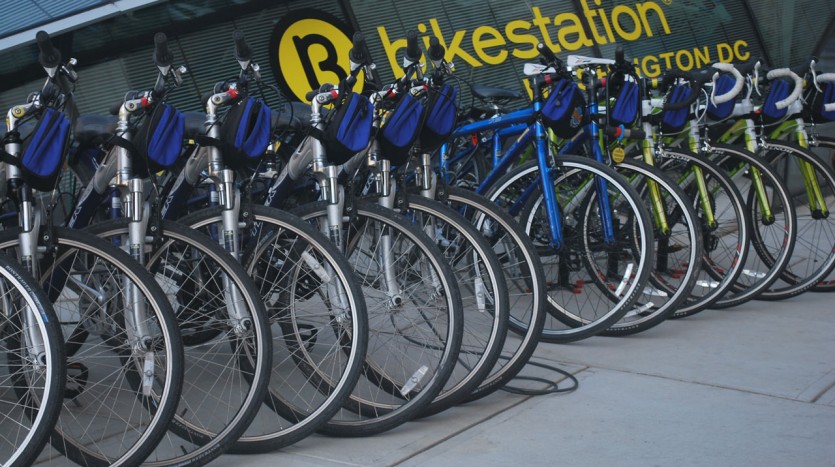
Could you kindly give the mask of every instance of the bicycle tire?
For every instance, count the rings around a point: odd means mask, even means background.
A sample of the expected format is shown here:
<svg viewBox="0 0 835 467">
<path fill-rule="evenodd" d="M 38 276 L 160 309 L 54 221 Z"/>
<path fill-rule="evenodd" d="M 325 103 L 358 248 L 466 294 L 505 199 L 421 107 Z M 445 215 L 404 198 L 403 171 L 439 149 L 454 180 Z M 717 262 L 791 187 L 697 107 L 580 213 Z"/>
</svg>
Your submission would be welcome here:
<svg viewBox="0 0 835 467">
<path fill-rule="evenodd" d="M 462 303 L 454 274 L 437 247 L 425 234 L 400 215 L 369 202 L 356 199 L 351 206 L 344 234 L 347 256 L 362 283 L 369 314 L 369 343 L 363 375 L 343 408 L 319 430 L 323 433 L 336 436 L 365 436 L 384 432 L 409 421 L 437 397 L 454 369 L 461 344 L 463 329 Z M 378 246 L 383 236 L 390 238 L 398 263 L 403 269 L 395 269 L 401 302 L 379 286 L 384 281 L 380 267 L 375 261 Z M 309 222 L 319 223 L 327 218 L 327 204 L 322 201 L 301 206 L 292 212 Z M 413 300 L 415 304 L 441 302 L 435 315 L 427 317 L 424 310 L 409 307 Z M 402 263 L 413 255 L 420 255 L 419 266 L 427 268 L 423 275 Z M 426 335 L 406 336 L 400 326 L 408 324 L 410 330 Z M 398 364 L 385 365 L 401 358 L 410 362 L 408 368 Z M 403 296 L 403 292 L 416 291 L 420 285 L 422 295 Z M 428 328 L 428 332 L 416 326 L 422 321 Z M 427 346 L 411 348 L 421 344 L 420 338 L 426 339 Z M 390 313 L 389 304 L 398 309 L 397 313 Z M 407 289 L 401 287 L 411 280 Z M 414 315 L 415 323 L 408 322 Z M 396 341 L 391 336 L 401 336 Z"/>
<path fill-rule="evenodd" d="M 212 239 L 177 222 L 165 220 L 160 223 L 159 239 L 147 241 L 145 266 L 167 293 L 167 300 L 176 304 L 175 313 L 184 344 L 185 369 L 183 387 L 176 414 L 165 437 L 145 461 L 144 465 L 169 465 L 176 464 L 203 465 L 224 453 L 244 432 L 254 418 L 264 399 L 272 365 L 272 338 L 264 304 L 258 291 L 241 265 Z M 93 224 L 85 230 L 103 238 L 127 238 L 130 226 L 126 218 Z M 229 311 L 234 306 L 238 311 Z"/>
<path fill-rule="evenodd" d="M 760 173 L 764 188 L 770 202 L 774 219 L 766 221 L 760 214 L 760 208 L 753 185 L 745 173 L 739 172 L 732 178 L 746 202 L 751 228 L 751 243 L 754 254 L 749 253 L 741 274 L 730 291 L 712 306 L 719 308 L 724 308 L 741 304 L 749 300 L 760 297 L 782 276 L 792 257 L 798 233 L 798 229 L 796 209 L 786 186 L 777 173 L 766 161 L 742 148 L 719 144 L 711 146 L 709 157 L 720 165 L 728 164 L 733 168 L 741 164 L 756 168 Z"/>
<path fill-rule="evenodd" d="M 434 239 L 455 273 L 463 304 L 463 334 L 461 350 L 455 368 L 438 396 L 420 413 L 421 417 L 436 414 L 462 401 L 478 387 L 496 364 L 506 338 L 509 315 L 507 283 L 501 270 L 501 265 L 491 246 L 475 227 L 462 216 L 443 203 L 417 195 L 409 196 L 405 218 L 411 219 Z"/>
<path fill-rule="evenodd" d="M 809 150 L 816 154 L 825 163 L 829 161 L 833 170 L 835 170 L 835 138 L 816 135 L 814 138 L 809 138 L 808 142 L 809 146 Z M 817 284 L 809 290 L 816 292 L 828 292 L 835 291 L 835 270 L 833 270 Z"/>
<path fill-rule="evenodd" d="M 634 174 L 638 177 L 630 180 L 642 197 L 642 202 L 654 212 L 655 208 L 648 184 L 649 179 L 656 183 L 668 224 L 669 233 L 659 231 L 657 224 L 653 221 L 656 254 L 654 266 L 650 275 L 650 283 L 635 306 L 621 320 L 602 332 L 601 335 L 624 336 L 642 332 L 656 326 L 677 310 L 680 304 L 689 297 L 701 271 L 702 241 L 701 226 L 688 196 L 673 180 L 658 169 L 637 160 L 627 159 L 613 166 L 621 175 Z M 591 218 L 590 213 L 585 219 Z"/>
<path fill-rule="evenodd" d="M 545 322 L 546 310 L 545 278 L 541 263 L 529 238 L 514 219 L 495 204 L 480 195 L 462 188 L 448 187 L 443 199 L 445 203 L 469 219 L 490 243 L 502 266 L 508 289 L 510 309 L 509 332 L 505 340 L 501 357 L 479 386 L 466 399 L 467 403 L 485 397 L 500 389 L 518 375 L 535 351 Z"/>
<path fill-rule="evenodd" d="M 347 260 L 330 241 L 306 222 L 284 211 L 259 205 L 247 205 L 241 210 L 240 221 L 249 226 L 241 233 L 241 260 L 250 276 L 258 285 L 262 299 L 269 305 L 269 315 L 274 328 L 273 365 L 269 388 L 265 402 L 255 420 L 229 451 L 245 453 L 267 452 L 291 445 L 314 432 L 340 409 L 360 378 L 368 340 L 368 318 L 362 291 Z M 330 281 L 336 277 L 347 296 L 349 309 L 336 309 L 320 276 L 310 272 L 314 265 L 324 264 Z M 180 220 L 185 224 L 202 231 L 221 222 L 222 207 L 198 210 Z M 323 319 L 321 310 L 333 310 Z M 286 317 L 284 307 L 293 311 Z M 268 266 L 280 262 L 281 268 Z M 311 256 L 305 261 L 303 254 Z"/>
<path fill-rule="evenodd" d="M 820 160 L 816 155 L 793 143 L 773 140 L 764 140 L 761 152 L 766 161 L 773 167 L 787 166 L 790 157 L 797 161 L 804 161 L 809 164 L 819 185 L 823 199 L 826 204 L 826 213 L 821 209 L 814 210 L 809 204 L 809 199 L 805 193 L 792 197 L 797 205 L 798 228 L 797 241 L 798 249 L 795 253 L 792 263 L 786 267 L 779 280 L 759 297 L 765 300 L 778 300 L 792 297 L 812 288 L 827 277 L 835 268 L 835 216 L 832 211 L 835 207 L 835 171 L 826 163 Z M 788 182 L 788 171 L 783 174 Z"/>
<path fill-rule="evenodd" d="M 0 400 L 0 466 L 19 467 L 32 465 L 46 444 L 59 417 L 64 399 L 66 384 L 66 357 L 64 352 L 63 339 L 57 316 L 46 296 L 31 276 L 19 265 L 8 259 L 0 257 L 0 354 L 4 357 L 0 366 L 0 394 L 4 395 Z M 40 341 L 36 347 L 32 341 L 33 335 Z M 31 348 L 40 348 L 36 355 L 32 355 Z"/>
<path fill-rule="evenodd" d="M 625 180 L 610 168 L 591 160 L 575 156 L 561 156 L 556 159 L 554 187 L 567 188 L 565 181 L 572 176 L 578 189 L 598 176 L 605 179 L 612 190 L 622 194 L 616 196 L 629 207 L 622 212 L 628 225 L 634 225 L 637 233 L 634 239 L 621 239 L 621 247 L 615 252 L 602 251 L 598 258 L 580 258 L 585 263 L 581 268 L 576 257 L 585 253 L 581 247 L 583 233 L 575 229 L 582 219 L 574 217 L 575 225 L 565 223 L 563 230 L 563 248 L 559 253 L 550 247 L 548 220 L 538 208 L 543 195 L 541 185 L 537 187 L 520 212 L 520 222 L 528 234 L 541 240 L 537 247 L 540 255 L 552 259 L 543 262 L 548 283 L 549 313 L 554 319 L 546 322 L 541 339 L 548 342 L 565 343 L 584 339 L 601 332 L 620 320 L 634 305 L 648 283 L 653 255 L 653 241 L 648 211 L 638 201 L 639 195 Z M 624 270 L 620 270 L 621 261 L 616 261 L 618 270 L 602 273 L 607 278 L 620 277 L 620 282 L 613 290 L 619 295 L 613 304 L 609 292 L 596 287 L 585 288 L 585 282 L 592 282 L 587 275 L 601 273 L 600 268 L 593 271 L 585 269 L 588 265 L 597 263 L 597 259 L 609 262 L 614 255 L 618 260 L 621 255 L 630 255 Z M 537 161 L 531 161 L 516 168 L 498 180 L 488 192 L 488 198 L 494 201 L 520 180 L 531 180 L 538 168 Z M 565 195 L 558 194 L 558 202 L 564 207 Z M 589 308 L 598 305 L 602 307 L 600 312 Z M 562 213 L 566 221 L 574 214 Z M 536 234 L 546 231 L 546 237 Z"/>
<path fill-rule="evenodd" d="M 734 183 L 718 165 L 689 151 L 681 149 L 666 148 L 658 154 L 658 166 L 684 187 L 700 220 L 703 237 L 703 250 L 701 272 L 690 297 L 669 318 L 680 318 L 696 314 L 712 306 L 721 299 L 736 282 L 742 271 L 751 247 L 750 240 L 751 223 L 744 199 Z M 692 181 L 692 170 L 695 166 L 700 168 L 704 176 L 707 192 L 709 196 L 708 203 L 715 221 L 715 226 L 710 226 L 706 218 L 706 211 L 700 198 L 696 183 Z"/>
<path fill-rule="evenodd" d="M 67 362 L 68 378 L 74 385 L 65 394 L 61 412 L 50 442 L 55 450 L 81 465 L 136 465 L 148 457 L 165 434 L 179 401 L 183 375 L 183 346 L 171 306 L 166 296 L 148 272 L 121 250 L 86 232 L 57 227 L 41 234 L 41 241 L 49 240 L 41 257 L 42 266 L 40 281 L 62 322 L 70 321 L 77 326 L 87 326 L 89 331 L 79 349 Z M 111 289 L 129 284 L 136 294 L 134 298 L 144 303 L 151 318 L 142 323 L 149 328 L 144 344 L 146 351 L 127 339 L 132 335 L 119 300 L 123 292 Z M 0 231 L 0 250 L 14 252 L 19 244 L 19 228 Z M 120 443 L 102 443 L 113 436 L 112 427 L 117 422 L 129 425 L 120 433 Z M 62 329 L 64 337 L 75 335 L 71 329 Z M 143 390 L 137 394 L 136 384 L 139 379 Z M 152 371 L 152 378 L 138 376 Z M 128 355 L 135 351 L 143 355 Z"/>
</svg>

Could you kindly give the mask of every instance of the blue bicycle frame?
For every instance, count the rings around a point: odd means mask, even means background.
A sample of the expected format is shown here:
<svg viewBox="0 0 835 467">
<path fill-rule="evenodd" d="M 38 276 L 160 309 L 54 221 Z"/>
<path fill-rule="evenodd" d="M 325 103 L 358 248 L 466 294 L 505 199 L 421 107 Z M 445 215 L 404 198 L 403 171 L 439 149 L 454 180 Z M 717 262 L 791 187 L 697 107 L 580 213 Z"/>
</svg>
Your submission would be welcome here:
<svg viewBox="0 0 835 467">
<path fill-rule="evenodd" d="M 521 198 L 514 205 L 515 210 L 520 209 L 526 199 L 533 194 L 538 186 L 546 187 L 551 186 L 553 169 L 548 162 L 548 150 L 547 131 L 541 122 L 536 118 L 542 107 L 542 102 L 537 98 L 531 107 L 458 127 L 453 133 L 452 138 L 463 137 L 470 134 L 493 130 L 493 168 L 481 182 L 475 191 L 480 194 L 485 194 L 488 190 L 510 167 L 521 155 L 534 138 L 540 175 L 538 182 L 526 188 Z M 551 236 L 551 246 L 558 250 L 562 245 L 562 217 L 554 189 L 543 189 Z M 614 228 L 608 196 L 603 196 L 608 190 L 606 181 L 599 177 L 595 177 L 595 187 L 599 195 L 598 200 L 603 230 L 604 240 L 608 245 L 614 243 Z M 503 156 L 499 157 L 501 138 L 522 132 Z M 445 144 L 441 149 L 440 167 L 444 172 L 450 162 L 446 157 L 449 151 L 449 144 Z M 587 127 L 592 136 L 592 141 L 597 141 L 600 129 L 593 120 Z M 602 149 L 596 144 L 592 144 L 592 150 L 598 162 L 603 162 Z M 597 104 L 593 99 L 589 109 L 594 114 L 598 111 Z M 566 154 L 568 149 L 559 153 Z M 571 144 L 572 149 L 578 147 Z"/>
</svg>

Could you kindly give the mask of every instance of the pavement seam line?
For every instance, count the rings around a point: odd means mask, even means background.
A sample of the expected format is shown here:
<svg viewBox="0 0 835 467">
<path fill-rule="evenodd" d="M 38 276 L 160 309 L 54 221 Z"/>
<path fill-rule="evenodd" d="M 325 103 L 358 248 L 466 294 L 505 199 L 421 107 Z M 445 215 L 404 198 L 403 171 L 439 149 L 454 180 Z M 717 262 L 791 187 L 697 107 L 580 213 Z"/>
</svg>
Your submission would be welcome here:
<svg viewBox="0 0 835 467">
<path fill-rule="evenodd" d="M 817 403 L 818 400 L 825 394 L 834 388 L 835 388 L 835 381 L 834 381 L 822 390 L 809 401 L 811 403 Z"/>
<path fill-rule="evenodd" d="M 541 397 L 541 395 L 525 396 L 517 402 L 509 406 L 482 419 L 476 421 L 414 452 L 409 454 L 393 463 L 387 464 L 387 467 L 394 467 L 403 463 L 467 431 L 506 412 L 507 411 L 520 405 L 536 397 Z M 569 374 L 576 376 L 592 367 L 584 366 L 581 368 Z M 564 377 L 555 382 L 558 384 L 568 378 Z M 559 395 L 557 394 L 548 394 L 551 395 Z"/>
<path fill-rule="evenodd" d="M 586 369 L 597 369 L 657 378 L 672 381 L 698 385 L 702 386 L 728 390 L 732 391 L 761 396 L 809 404 L 813 404 L 815 401 L 807 401 L 785 396 L 771 394 L 750 390 L 691 380 L 677 378 L 654 374 L 613 368 L 588 366 Z M 826 391 L 826 390 L 816 397 L 821 397 Z M 835 386 L 834 382 L 827 390 Z M 578 363 L 571 363 L 577 365 L 582 365 Z"/>
</svg>

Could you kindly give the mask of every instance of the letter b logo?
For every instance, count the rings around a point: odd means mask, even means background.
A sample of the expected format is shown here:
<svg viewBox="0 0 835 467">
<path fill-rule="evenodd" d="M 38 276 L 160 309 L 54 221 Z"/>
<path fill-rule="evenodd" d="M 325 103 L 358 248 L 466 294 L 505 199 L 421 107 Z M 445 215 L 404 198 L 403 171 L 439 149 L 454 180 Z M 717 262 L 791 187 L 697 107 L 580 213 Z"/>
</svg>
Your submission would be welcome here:
<svg viewBox="0 0 835 467">
<path fill-rule="evenodd" d="M 287 95 L 306 102 L 305 96 L 307 92 L 317 88 L 324 83 L 336 84 L 347 75 L 350 66 L 348 53 L 352 46 L 351 38 L 354 33 L 347 25 L 332 15 L 313 9 L 305 9 L 292 12 L 283 18 L 276 24 L 271 37 L 271 64 L 278 84 Z M 362 80 L 361 76 L 354 91 L 361 92 Z"/>
</svg>

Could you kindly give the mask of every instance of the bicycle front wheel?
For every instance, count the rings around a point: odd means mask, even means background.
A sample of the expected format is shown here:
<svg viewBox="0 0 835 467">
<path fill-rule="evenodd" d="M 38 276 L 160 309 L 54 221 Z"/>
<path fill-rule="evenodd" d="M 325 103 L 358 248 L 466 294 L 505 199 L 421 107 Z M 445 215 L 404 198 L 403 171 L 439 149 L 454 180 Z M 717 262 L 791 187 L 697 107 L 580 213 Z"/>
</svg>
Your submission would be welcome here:
<svg viewBox="0 0 835 467">
<path fill-rule="evenodd" d="M 67 357 L 67 384 L 61 414 L 51 437 L 52 446 L 73 461 L 83 465 L 137 465 L 149 456 L 165 434 L 179 401 L 183 375 L 183 346 L 171 306 L 165 294 L 150 274 L 121 250 L 86 232 L 56 227 L 49 231 L 50 244 L 39 247 L 40 283 L 52 303 L 61 324 L 65 343 L 74 349 Z M 20 228 L 0 231 L 0 249 L 13 255 L 19 243 Z M 38 461 L 52 461 L 56 453 L 46 449 Z"/>
<path fill-rule="evenodd" d="M 760 298 L 772 300 L 783 299 L 797 295 L 815 286 L 826 279 L 835 267 L 835 216 L 832 211 L 835 207 L 835 171 L 826 163 L 812 153 L 794 144 L 781 141 L 767 140 L 763 144 L 762 153 L 765 159 L 783 178 L 787 184 L 791 183 L 792 198 L 797 208 L 797 237 L 794 255 L 778 281 L 762 294 Z"/>
<path fill-rule="evenodd" d="M 256 205 L 243 208 L 239 219 L 246 227 L 239 232 L 241 257 L 247 272 L 259 288 L 261 299 L 267 305 L 273 336 L 273 366 L 266 399 L 254 421 L 233 446 L 232 451 L 246 453 L 273 451 L 299 441 L 315 431 L 340 409 L 359 379 L 368 344 L 368 319 L 364 297 L 350 265 L 338 249 L 310 225 L 297 217 L 277 209 Z M 222 207 L 204 209 L 191 214 L 181 221 L 202 232 L 211 232 L 222 220 Z"/>
<path fill-rule="evenodd" d="M 32 465 L 46 443 L 60 414 L 65 392 L 66 376 L 66 364 L 63 341 L 58 319 L 50 303 L 34 279 L 24 272 L 22 267 L 0 256 L 0 443 L 0 465 L 17 467 Z"/>
<path fill-rule="evenodd" d="M 825 163 L 829 163 L 832 169 L 835 170 L 835 138 L 818 136 L 809 139 L 809 150 Z M 835 268 L 829 274 L 824 277 L 814 286 L 810 290 L 817 292 L 826 292 L 835 291 Z"/>
<path fill-rule="evenodd" d="M 151 235 L 144 246 L 145 266 L 166 293 L 166 301 L 173 304 L 185 351 L 184 383 L 176 414 L 165 437 L 145 461 L 145 465 L 169 465 L 177 463 L 202 464 L 222 454 L 240 436 L 253 420 L 264 399 L 272 365 L 272 338 L 264 304 L 259 293 L 242 266 L 212 239 L 177 222 L 163 221 L 156 242 Z M 130 226 L 127 219 L 96 223 L 87 230 L 126 246 Z"/>
<path fill-rule="evenodd" d="M 503 198 L 512 205 L 521 203 L 520 222 L 533 240 L 542 259 L 548 286 L 549 312 L 554 319 L 546 323 L 541 339 L 550 342 L 570 342 L 590 337 L 614 325 L 634 306 L 647 286 L 654 257 L 653 235 L 648 213 L 636 191 L 619 175 L 610 168 L 589 159 L 573 156 L 560 156 L 556 161 L 551 189 L 555 191 L 562 217 L 562 246 L 558 251 L 550 246 L 550 225 L 541 186 L 537 185 L 539 166 L 534 162 L 522 165 L 498 181 L 487 196 L 494 200 Z M 596 196 L 595 182 L 598 178 L 606 181 L 614 239 L 610 242 L 603 237 L 603 226 L 599 203 L 590 201 Z M 507 200 L 508 193 L 528 195 L 528 199 Z M 592 213 L 589 220 L 585 211 Z"/>
<path fill-rule="evenodd" d="M 345 253 L 361 283 L 368 308 L 369 324 L 369 343 L 362 377 L 344 407 L 320 430 L 328 434 L 346 436 L 362 436 L 379 433 L 394 428 L 414 417 L 438 396 L 454 369 L 461 345 L 463 330 L 462 302 L 454 273 L 435 244 L 420 230 L 398 214 L 374 204 L 357 200 L 342 225 Z M 302 206 L 293 212 L 321 229 L 329 230 L 327 203 L 319 202 Z"/>
</svg>

